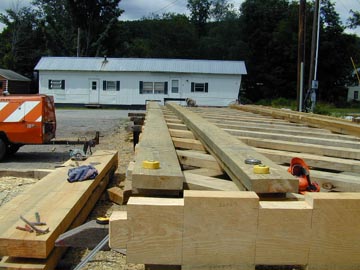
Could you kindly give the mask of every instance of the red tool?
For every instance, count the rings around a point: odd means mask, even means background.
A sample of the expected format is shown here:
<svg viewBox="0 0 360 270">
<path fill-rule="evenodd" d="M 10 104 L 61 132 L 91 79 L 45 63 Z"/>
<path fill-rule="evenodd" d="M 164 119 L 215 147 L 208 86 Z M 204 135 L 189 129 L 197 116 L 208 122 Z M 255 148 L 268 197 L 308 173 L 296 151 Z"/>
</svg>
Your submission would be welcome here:
<svg viewBox="0 0 360 270">
<path fill-rule="evenodd" d="M 304 194 L 306 192 L 319 192 L 320 190 L 320 186 L 315 182 L 311 182 L 310 177 L 310 169 L 306 162 L 300 158 L 296 157 L 291 160 L 290 167 L 288 168 L 288 172 L 297 177 L 298 177 L 299 181 L 299 192 L 300 194 Z"/>
</svg>

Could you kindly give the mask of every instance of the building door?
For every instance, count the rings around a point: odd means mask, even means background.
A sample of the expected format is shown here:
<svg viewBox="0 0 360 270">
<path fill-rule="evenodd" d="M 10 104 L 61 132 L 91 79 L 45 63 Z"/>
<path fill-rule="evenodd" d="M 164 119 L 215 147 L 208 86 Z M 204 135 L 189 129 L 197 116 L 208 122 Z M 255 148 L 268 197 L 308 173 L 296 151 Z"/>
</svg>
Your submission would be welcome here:
<svg viewBox="0 0 360 270">
<path fill-rule="evenodd" d="M 181 98 L 181 90 L 180 79 L 176 78 L 172 78 L 170 84 L 170 89 L 171 97 L 177 98 Z"/>
<path fill-rule="evenodd" d="M 99 86 L 100 84 L 98 79 L 90 79 L 89 82 L 89 103 L 92 104 L 99 104 L 100 94 L 100 88 Z"/>
</svg>

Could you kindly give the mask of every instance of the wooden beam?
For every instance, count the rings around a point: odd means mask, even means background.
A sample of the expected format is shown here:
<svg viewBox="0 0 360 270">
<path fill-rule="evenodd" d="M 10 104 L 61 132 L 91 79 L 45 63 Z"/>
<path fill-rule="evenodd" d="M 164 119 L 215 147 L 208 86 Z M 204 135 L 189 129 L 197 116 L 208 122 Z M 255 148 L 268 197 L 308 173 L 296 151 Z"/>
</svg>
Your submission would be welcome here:
<svg viewBox="0 0 360 270">
<path fill-rule="evenodd" d="M 222 171 L 222 170 L 215 158 L 212 155 L 201 152 L 194 151 L 188 150 L 176 150 L 180 162 L 182 165 L 186 165 L 196 167 L 212 169 L 216 169 L 218 171 Z"/>
<path fill-rule="evenodd" d="M 192 132 L 188 130 L 169 129 L 170 135 L 173 137 L 179 138 L 196 139 Z"/>
<path fill-rule="evenodd" d="M 264 107 L 260 106 L 244 105 L 232 105 L 231 108 L 247 111 L 268 115 L 270 115 L 275 118 L 286 119 L 293 122 L 301 123 L 305 123 L 311 126 L 324 128 L 338 133 L 352 135 L 360 138 L 360 125 L 349 121 L 333 117 L 322 116 L 314 114 L 310 114 L 278 109 Z"/>
<path fill-rule="evenodd" d="M 51 173 L 6 204 L 1 207 L 0 226 L 0 255 L 5 256 L 34 258 L 47 258 L 53 249 L 54 245 L 55 239 L 69 227 L 75 219 L 77 215 L 81 214 L 81 210 L 87 202 L 102 180 L 110 171 L 114 172 L 118 163 L 116 151 L 97 151 L 85 161 L 87 165 L 92 162 L 100 174 L 93 180 L 79 182 L 69 183 L 67 179 L 68 168 L 60 168 Z M 34 213 L 39 212 L 42 219 L 50 229 L 49 233 L 42 235 L 37 235 L 22 231 L 16 230 L 16 226 L 23 226 L 23 222 L 18 217 L 22 215 L 29 220 L 35 220 Z M 81 165 L 85 162 L 79 162 Z"/>
<path fill-rule="evenodd" d="M 282 141 L 263 139 L 258 139 L 250 137 L 236 137 L 244 143 L 250 146 L 261 148 L 280 150 L 297 152 L 315 154 L 325 156 L 350 159 L 355 159 L 360 160 L 360 149 L 353 149 L 341 147 L 325 146 L 318 145 L 314 144 L 304 143 L 298 143 L 294 142 Z"/>
<path fill-rule="evenodd" d="M 142 263 L 182 265 L 187 269 L 255 269 L 255 265 L 305 265 L 310 269 L 360 269 L 360 233 L 358 226 L 360 219 L 360 193 L 306 193 L 304 201 L 260 201 L 258 196 L 253 192 L 225 191 L 186 191 L 183 199 L 131 198 L 131 205 L 127 212 L 127 226 L 130 230 L 111 235 L 110 241 L 115 243 L 118 237 L 127 243 L 127 261 L 133 263 Z M 120 227 L 125 223 L 119 222 Z M 121 248 L 125 246 L 119 242 Z"/>
<path fill-rule="evenodd" d="M 185 182 L 184 185 L 186 188 L 184 189 L 197 190 L 208 190 L 229 191 L 237 191 L 238 187 L 231 181 L 217 178 L 213 177 L 203 176 L 184 171 L 185 178 Z"/>
<path fill-rule="evenodd" d="M 296 192 L 298 188 L 298 180 L 288 173 L 283 171 L 279 166 L 264 156 L 258 153 L 250 147 L 242 143 L 234 137 L 197 115 L 173 103 L 167 103 L 167 106 L 177 113 L 177 114 L 199 139 L 210 153 L 215 156 L 218 162 L 233 181 L 240 189 L 244 186 L 249 190 L 255 191 L 259 193 L 267 193 Z M 250 157 L 258 159 L 271 168 L 270 174 L 254 174 L 252 165 L 245 164 L 245 160 Z"/>
<path fill-rule="evenodd" d="M 177 148 L 191 150 L 205 151 L 205 149 L 201 142 L 198 140 L 183 138 L 177 138 L 173 137 L 172 139 L 175 147 Z"/>
<path fill-rule="evenodd" d="M 223 171 L 218 169 L 201 168 L 198 168 L 194 169 L 189 169 L 184 171 L 184 173 L 187 172 L 194 174 L 201 175 L 201 176 L 216 177 L 224 175 L 224 173 Z"/>
<path fill-rule="evenodd" d="M 136 151 L 134 168 L 132 174 L 132 186 L 134 189 L 143 190 L 149 189 L 154 190 L 173 190 L 178 191 L 182 190 L 184 179 L 172 140 L 170 135 L 159 104 L 155 102 L 149 102 L 147 105 L 147 112 L 146 121 L 140 142 L 139 143 Z M 160 161 L 160 169 L 148 169 L 143 167 L 143 161 Z"/>
<path fill-rule="evenodd" d="M 0 268 L 17 270 L 19 269 L 32 270 L 36 269 L 47 270 L 55 269 L 58 262 L 66 251 L 66 248 L 60 247 L 55 247 L 50 254 L 46 259 L 36 259 L 30 258 L 12 257 L 4 256 L 0 264 Z M 108 173 L 101 181 L 97 186 L 84 206 L 80 211 L 71 225 L 70 225 L 69 229 L 75 228 L 84 223 L 93 208 L 100 197 L 104 191 L 109 182 L 110 177 L 112 176 L 112 172 L 108 170 Z"/>
<path fill-rule="evenodd" d="M 271 159 L 275 162 L 279 164 L 290 164 L 291 159 L 294 157 L 299 157 L 305 160 L 308 165 L 312 167 L 317 168 L 328 170 L 339 171 L 346 171 L 351 172 L 360 173 L 360 161 L 356 160 L 336 158 L 303 153 L 282 151 L 269 149 L 256 148 L 256 150 Z"/>
<path fill-rule="evenodd" d="M 299 144 L 312 144 L 324 146 L 343 147 L 343 148 L 358 149 L 360 148 L 360 142 L 348 141 L 337 139 L 332 139 L 334 138 L 328 139 L 323 137 L 319 137 L 305 136 L 302 134 L 293 135 L 289 136 L 289 134 L 277 134 L 261 131 L 253 131 L 235 130 L 231 130 L 227 129 L 226 131 L 235 136 L 243 137 L 247 137 L 255 139 L 262 139 L 278 141 L 287 142 L 295 142 Z"/>
</svg>

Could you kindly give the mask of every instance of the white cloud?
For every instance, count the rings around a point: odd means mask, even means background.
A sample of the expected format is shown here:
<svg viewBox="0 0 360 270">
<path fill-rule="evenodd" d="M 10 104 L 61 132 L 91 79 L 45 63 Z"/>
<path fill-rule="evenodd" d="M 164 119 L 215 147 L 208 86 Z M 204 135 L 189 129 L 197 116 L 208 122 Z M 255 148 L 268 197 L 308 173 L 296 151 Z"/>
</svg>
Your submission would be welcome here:
<svg viewBox="0 0 360 270">
<path fill-rule="evenodd" d="M 187 3 L 187 0 L 125 0 L 121 0 L 119 7 L 123 9 L 124 11 L 120 18 L 122 20 L 135 20 L 140 19 L 145 16 L 145 17 L 149 16 L 153 13 L 161 14 L 169 12 L 184 14 L 190 14 L 186 7 Z M 355 10 L 360 11 L 360 0 L 336 0 L 335 3 L 336 11 L 338 12 L 343 23 L 346 24 L 347 19 L 350 17 L 350 10 Z M 0 13 L 4 13 L 6 9 L 13 8 L 17 5 L 22 6 L 30 5 L 31 0 L 0 0 Z M 238 10 L 241 4 L 245 0 L 228 0 L 235 5 L 233 6 Z M 347 28 L 346 32 L 351 33 L 357 33 L 360 37 L 360 27 L 357 29 L 352 30 Z M 0 31 L 2 31 L 4 25 L 0 24 Z M 313 0 L 307 0 L 308 3 Z"/>
</svg>

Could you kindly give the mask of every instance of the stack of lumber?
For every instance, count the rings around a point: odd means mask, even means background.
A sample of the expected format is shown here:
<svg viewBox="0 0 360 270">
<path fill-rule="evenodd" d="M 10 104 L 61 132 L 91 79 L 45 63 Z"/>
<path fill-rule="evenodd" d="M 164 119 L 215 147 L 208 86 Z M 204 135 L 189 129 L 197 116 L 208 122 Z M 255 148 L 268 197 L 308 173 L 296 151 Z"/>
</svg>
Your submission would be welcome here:
<svg viewBox="0 0 360 270">
<path fill-rule="evenodd" d="M 110 220 L 110 246 L 115 249 L 127 248 L 127 262 L 137 263 L 171 265 L 182 265 L 182 269 L 255 269 L 255 265 L 307 265 L 306 269 L 351 270 L 360 268 L 360 232 L 357 225 L 360 220 L 360 193 L 306 193 L 304 201 L 260 201 L 255 192 L 227 191 L 184 191 L 184 198 L 175 199 L 163 198 L 135 197 L 129 199 L 127 212 L 114 212 Z"/>
<path fill-rule="evenodd" d="M 347 270 L 360 269 L 359 239 L 360 235 L 357 224 L 360 219 L 360 193 L 348 193 L 360 190 L 359 177 L 360 159 L 358 155 L 360 139 L 350 132 L 336 133 L 314 124 L 309 125 L 304 121 L 298 123 L 250 112 L 226 108 L 183 108 L 174 104 L 167 104 L 157 116 L 165 119 L 173 144 L 159 149 L 175 150 L 184 176 L 183 198 L 139 197 L 130 197 L 126 211 L 113 213 L 110 219 L 110 248 L 127 248 L 127 262 L 154 265 L 181 265 L 183 269 L 254 269 L 258 265 L 302 266 L 311 269 Z M 297 183 L 286 170 L 293 156 L 302 158 L 311 166 L 310 177 L 320 183 L 323 191 L 343 191 L 339 193 L 330 192 L 297 194 Z M 259 176 L 254 174 L 244 162 L 245 158 L 256 158 L 270 166 L 270 174 Z M 159 132 L 155 129 L 142 135 L 141 141 L 156 136 Z M 158 148 L 154 145 L 153 152 Z M 146 178 L 146 171 L 142 176 Z"/>
<path fill-rule="evenodd" d="M 54 269 L 58 261 L 64 252 L 64 248 L 55 248 L 55 241 L 59 235 L 71 228 L 77 227 L 83 223 L 106 187 L 110 177 L 114 174 L 118 164 L 118 156 L 116 151 L 97 151 L 85 161 L 79 162 L 78 165 L 91 164 L 98 170 L 98 176 L 93 180 L 89 180 L 71 183 L 67 182 L 68 171 L 71 166 L 65 166 L 50 173 L 35 184 L 0 208 L 0 256 L 4 256 L 0 264 L 0 268 L 13 269 Z M 19 219 L 20 214 L 28 220 L 35 221 L 35 212 L 39 213 L 42 221 L 46 223 L 50 230 L 47 234 L 40 235 L 23 231 L 17 230 L 15 226 L 24 226 L 24 222 Z"/>
<path fill-rule="evenodd" d="M 287 120 L 275 119 L 271 116 L 263 116 L 255 113 L 236 110 L 225 108 L 197 108 L 192 110 L 224 131 L 230 134 L 234 137 L 252 147 L 257 152 L 265 156 L 277 164 L 287 166 L 293 157 L 299 157 L 305 160 L 311 167 L 311 178 L 321 184 L 324 191 L 337 191 L 356 192 L 360 191 L 360 184 L 358 180 L 360 172 L 360 138 L 356 136 L 336 133 L 334 133 L 324 128 L 310 127 L 305 120 L 301 123 L 294 123 Z M 344 120 L 336 120 L 339 126 L 343 121 L 343 129 L 345 133 L 351 133 L 345 131 L 345 126 L 351 124 L 351 131 L 357 128 L 358 136 L 360 133 L 360 125 Z M 329 122 L 330 117 L 319 116 L 320 121 L 324 118 Z M 238 108 L 249 110 L 247 106 L 239 106 Z M 283 111 L 289 115 L 288 111 L 273 109 L 276 111 Z M 303 113 L 291 112 L 294 115 Z M 176 145 L 177 138 L 173 141 Z M 313 120 L 316 116 L 311 116 Z"/>
</svg>

